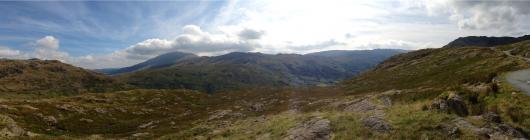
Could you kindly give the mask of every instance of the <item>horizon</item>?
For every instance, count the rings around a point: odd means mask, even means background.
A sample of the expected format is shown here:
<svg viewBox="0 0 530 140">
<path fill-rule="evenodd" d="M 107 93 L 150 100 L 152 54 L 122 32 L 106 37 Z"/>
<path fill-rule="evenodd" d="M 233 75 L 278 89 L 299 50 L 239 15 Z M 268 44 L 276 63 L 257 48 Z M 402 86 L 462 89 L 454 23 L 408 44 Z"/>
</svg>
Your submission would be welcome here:
<svg viewBox="0 0 530 140">
<path fill-rule="evenodd" d="M 139 63 L 162 54 L 177 51 L 191 53 L 201 56 L 215 56 L 235 52 L 259 52 L 267 54 L 303 54 L 331 50 L 352 50 L 393 49 L 414 50 L 426 48 L 438 48 L 459 37 L 470 36 L 508 36 L 517 37 L 530 33 L 530 25 L 525 24 L 530 18 L 530 3 L 522 1 L 511 1 L 507 0 L 475 2 L 450 0 L 444 1 L 410 0 L 352 1 L 337 1 L 332 3 L 321 1 L 245 1 L 230 0 L 224 1 L 106 2 L 0 2 L 1 21 L 0 26 L 0 58 L 17 59 L 28 59 L 33 58 L 58 60 L 77 66 L 90 69 L 126 67 Z"/>
</svg>

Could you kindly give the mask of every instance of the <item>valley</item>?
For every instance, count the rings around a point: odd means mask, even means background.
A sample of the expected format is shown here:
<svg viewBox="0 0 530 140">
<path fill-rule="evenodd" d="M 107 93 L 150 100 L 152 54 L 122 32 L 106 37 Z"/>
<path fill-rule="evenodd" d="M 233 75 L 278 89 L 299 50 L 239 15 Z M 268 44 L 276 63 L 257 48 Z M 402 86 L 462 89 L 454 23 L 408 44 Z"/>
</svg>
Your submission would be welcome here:
<svg viewBox="0 0 530 140">
<path fill-rule="evenodd" d="M 180 60 L 182 53 L 176 56 L 164 55 L 158 58 L 171 61 L 167 63 L 150 61 L 126 68 L 128 72 L 107 76 L 58 62 L 45 60 L 2 60 L 0 67 L 3 74 L 0 81 L 4 81 L 0 99 L 0 139 L 200 139 L 393 139 L 528 139 L 530 130 L 530 96 L 524 95 L 526 82 L 514 83 L 513 78 L 524 78 L 530 65 L 524 58 L 528 58 L 525 52 L 530 46 L 525 42 L 496 46 L 492 50 L 489 46 L 449 47 L 419 50 L 390 55 L 372 68 L 360 58 L 350 59 L 346 56 L 325 59 L 320 57 L 341 54 L 336 52 L 301 55 L 282 54 L 274 55 L 251 53 L 233 53 L 216 57 L 204 58 L 186 55 L 185 60 Z M 341 62 L 349 64 L 361 64 L 362 69 L 350 69 L 348 74 L 336 72 L 356 65 L 336 67 Z M 224 90 L 209 90 L 207 84 Z M 318 55 L 319 61 L 314 60 L 313 55 Z M 506 54 L 505 50 L 510 50 L 511 56 Z M 322 82 L 330 85 L 317 86 Z M 31 83 L 37 80 L 39 84 Z M 43 88 L 51 86 L 57 88 Z"/>
</svg>

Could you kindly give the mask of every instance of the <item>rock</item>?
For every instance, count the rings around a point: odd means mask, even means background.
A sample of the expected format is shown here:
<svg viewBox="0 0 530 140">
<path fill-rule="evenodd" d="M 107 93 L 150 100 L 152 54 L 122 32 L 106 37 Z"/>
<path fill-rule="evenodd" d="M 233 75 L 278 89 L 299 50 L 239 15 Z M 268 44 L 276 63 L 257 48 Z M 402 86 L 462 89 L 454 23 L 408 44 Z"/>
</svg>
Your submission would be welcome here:
<svg viewBox="0 0 530 140">
<path fill-rule="evenodd" d="M 150 128 L 154 127 L 154 124 L 159 122 L 155 121 L 150 121 L 150 122 L 143 124 L 137 127 L 140 129 L 144 129 L 149 127 Z"/>
<path fill-rule="evenodd" d="M 151 134 L 147 132 L 144 132 L 140 133 L 136 133 L 131 136 L 135 137 L 144 137 L 149 135 Z"/>
<path fill-rule="evenodd" d="M 453 120 L 454 124 L 458 127 L 462 129 L 465 129 L 472 133 L 476 134 L 476 135 L 491 139 L 508 139 L 521 138 L 525 139 L 527 135 L 524 131 L 514 128 L 506 124 L 500 123 L 492 123 L 490 122 L 485 125 L 481 128 L 474 125 L 473 125 L 467 121 L 462 118 L 455 118 L 457 119 Z"/>
<path fill-rule="evenodd" d="M 505 124 L 497 124 L 499 125 L 494 125 L 492 126 L 493 130 L 494 130 L 501 133 L 502 134 L 512 137 L 517 138 L 527 138 L 525 132 L 524 132 L 513 127 L 509 125 Z"/>
<path fill-rule="evenodd" d="M 26 132 L 24 129 L 17 125 L 17 123 L 10 117 L 5 115 L 1 115 L 0 113 L 0 139 L 8 139 L 14 137 L 23 136 L 27 133 Z"/>
<path fill-rule="evenodd" d="M 257 103 L 255 104 L 254 104 L 250 106 L 250 110 L 256 112 L 262 112 L 264 109 L 264 105 L 261 103 Z"/>
<path fill-rule="evenodd" d="M 349 105 L 344 108 L 344 111 L 349 112 L 365 112 L 377 109 L 378 109 L 382 108 L 371 102 L 367 100 L 369 99 L 365 99 L 357 102 L 355 102 Z"/>
<path fill-rule="evenodd" d="M 465 116 L 469 115 L 466 104 L 462 97 L 453 92 L 452 92 L 446 97 L 440 97 L 436 98 L 428 108 L 432 110 L 438 110 L 444 112 L 450 113 L 454 113 L 460 116 Z"/>
<path fill-rule="evenodd" d="M 460 129 L 458 127 L 454 126 L 447 125 L 445 124 L 441 124 L 443 125 L 438 125 L 436 128 L 441 130 L 445 132 L 448 135 L 446 136 L 454 137 L 458 137 L 456 136 L 460 135 Z"/>
<path fill-rule="evenodd" d="M 460 134 L 459 128 L 457 127 L 451 127 L 453 128 L 449 128 L 447 131 L 448 135 L 451 136 L 456 136 Z"/>
<path fill-rule="evenodd" d="M 393 129 L 391 125 L 383 119 L 378 117 L 369 117 L 362 119 L 363 125 L 366 127 L 379 132 L 387 132 Z"/>
<path fill-rule="evenodd" d="M 451 112 L 455 112 L 457 115 L 462 116 L 467 116 L 469 113 L 467 109 L 466 105 L 463 99 L 463 98 L 456 94 L 450 94 L 447 101 L 447 105 Z"/>
<path fill-rule="evenodd" d="M 330 125 L 330 121 L 326 119 L 322 119 L 317 117 L 310 120 L 302 123 L 295 127 L 290 129 L 287 133 L 287 136 L 283 139 L 292 140 L 326 140 L 330 139 L 331 131 Z"/>
<path fill-rule="evenodd" d="M 54 125 L 58 123 L 58 120 L 53 116 L 47 116 L 43 118 L 45 122 L 46 122 L 50 125 Z"/>
<path fill-rule="evenodd" d="M 379 96 L 378 99 L 382 102 L 384 106 L 389 107 L 392 105 L 392 101 L 390 97 L 386 96 Z"/>
<path fill-rule="evenodd" d="M 39 109 L 29 105 L 22 105 L 19 107 L 28 109 L 33 110 L 36 111 L 34 110 L 39 110 Z"/>
<path fill-rule="evenodd" d="M 94 111 L 98 113 L 105 114 L 109 112 L 105 109 L 103 108 L 95 108 Z"/>
<path fill-rule="evenodd" d="M 486 112 L 488 113 L 484 113 L 482 116 L 483 119 L 489 122 L 497 123 L 501 123 L 502 120 L 501 119 L 499 115 L 493 112 Z"/>
<path fill-rule="evenodd" d="M 85 114 L 86 111 L 83 108 L 69 104 L 65 104 L 61 105 L 56 105 L 56 109 L 57 108 L 61 110 L 68 111 L 76 112 L 81 114 Z"/>
<path fill-rule="evenodd" d="M 79 121 L 88 123 L 92 123 L 93 121 L 94 120 L 84 118 L 80 118 L 82 119 L 79 119 Z"/>
<path fill-rule="evenodd" d="M 37 116 L 43 120 L 43 121 L 47 123 L 47 125 L 52 126 L 56 125 L 58 122 L 58 120 L 53 116 L 44 116 L 43 114 L 39 113 L 37 113 L 36 116 Z"/>
<path fill-rule="evenodd" d="M 214 112 L 213 112 L 208 119 L 208 121 L 216 119 L 219 119 L 224 117 L 233 111 L 231 110 L 218 110 Z"/>
</svg>

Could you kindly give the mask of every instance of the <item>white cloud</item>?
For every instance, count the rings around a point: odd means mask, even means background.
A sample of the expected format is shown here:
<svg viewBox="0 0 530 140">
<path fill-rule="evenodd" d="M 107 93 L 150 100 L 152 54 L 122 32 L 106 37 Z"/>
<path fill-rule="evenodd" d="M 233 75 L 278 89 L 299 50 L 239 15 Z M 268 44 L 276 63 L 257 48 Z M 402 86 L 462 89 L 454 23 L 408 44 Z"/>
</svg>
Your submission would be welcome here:
<svg viewBox="0 0 530 140">
<path fill-rule="evenodd" d="M 46 60 L 58 60 L 64 62 L 70 62 L 72 58 L 70 56 L 68 53 L 52 49 L 46 49 L 38 48 L 33 51 L 28 53 L 27 54 L 28 57 L 41 59 Z"/>
<path fill-rule="evenodd" d="M 17 57 L 21 55 L 21 52 L 20 51 L 11 49 L 7 47 L 0 46 L 0 58 L 12 58 Z"/>
<path fill-rule="evenodd" d="M 494 30 L 507 32 L 521 30 L 521 27 L 530 22 L 530 1 L 499 0 L 487 1 L 472 1 L 450 0 L 422 0 L 419 5 L 424 7 L 431 15 L 449 14 L 449 18 L 457 24 L 459 28 L 463 29 L 478 30 Z"/>
<path fill-rule="evenodd" d="M 236 33 L 227 32 L 215 33 L 203 32 L 200 27 L 193 25 L 187 25 L 182 28 L 182 33 L 173 40 L 161 39 L 149 39 L 133 45 L 121 51 L 114 52 L 115 54 L 121 54 L 130 59 L 135 59 L 144 60 L 165 53 L 176 51 L 178 51 L 198 54 L 201 55 L 213 55 L 237 51 L 243 51 L 241 52 L 251 51 L 261 46 L 252 39 L 259 39 L 259 34 L 248 35 L 245 37 L 239 37 L 244 32 L 249 32 L 249 29 L 244 30 Z"/>
<path fill-rule="evenodd" d="M 0 45 L 0 57 L 2 57 L 12 59 L 23 59 L 36 58 L 46 60 L 58 60 L 64 62 L 71 62 L 73 58 L 66 52 L 63 52 L 59 50 L 59 40 L 52 36 L 46 36 L 42 38 L 30 43 L 31 44 L 35 45 L 35 48 L 31 51 L 26 52 L 18 50 L 11 49 L 6 47 L 1 47 Z"/>
<path fill-rule="evenodd" d="M 52 36 L 46 36 L 36 41 L 35 44 L 38 47 L 42 47 L 52 49 L 58 49 L 59 47 L 59 40 Z"/>
</svg>

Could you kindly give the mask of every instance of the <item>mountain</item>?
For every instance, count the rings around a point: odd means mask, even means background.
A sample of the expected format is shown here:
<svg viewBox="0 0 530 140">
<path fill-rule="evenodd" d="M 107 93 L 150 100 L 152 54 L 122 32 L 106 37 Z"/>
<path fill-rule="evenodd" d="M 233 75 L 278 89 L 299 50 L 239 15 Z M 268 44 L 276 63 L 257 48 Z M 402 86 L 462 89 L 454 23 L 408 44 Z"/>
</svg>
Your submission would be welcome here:
<svg viewBox="0 0 530 140">
<path fill-rule="evenodd" d="M 178 62 L 181 61 L 188 59 L 196 58 L 199 57 L 193 54 L 180 52 L 170 52 L 172 53 L 167 53 L 148 60 L 144 62 L 128 67 L 122 68 L 101 69 L 97 69 L 96 71 L 107 74 L 111 74 L 111 75 L 115 74 L 126 73 L 141 70 L 147 69 L 151 69 L 165 67 L 169 66 Z"/>
<path fill-rule="evenodd" d="M 397 54 L 408 52 L 406 50 L 392 49 L 375 49 L 373 50 L 353 50 L 349 51 L 345 50 L 335 50 L 325 51 L 307 54 L 306 55 L 326 57 L 335 61 L 339 63 L 344 67 L 351 70 L 360 70 L 355 72 L 358 73 L 368 69 L 373 68 L 377 64 L 388 58 Z"/>
<path fill-rule="evenodd" d="M 516 37 L 493 37 L 479 36 L 475 36 L 461 37 L 451 42 L 444 46 L 445 47 L 467 47 L 471 46 L 480 47 L 491 47 L 501 45 L 505 45 L 523 41 L 528 40 L 530 40 L 530 35 L 524 35 L 526 36 Z"/>
<path fill-rule="evenodd" d="M 262 86 L 296 86 L 319 85 L 328 85 L 333 84 L 340 80 L 350 77 L 370 68 L 387 58 L 393 55 L 403 52 L 402 50 L 367 50 L 365 51 L 332 51 L 302 55 L 296 54 L 279 54 L 275 55 L 258 53 L 251 53 L 235 52 L 223 55 L 211 57 L 195 57 L 179 61 L 163 67 L 152 68 L 119 75 L 118 78 L 132 85 L 144 88 L 183 88 L 200 90 L 210 92 L 226 89 L 235 89 L 247 87 Z M 153 63 L 157 62 L 156 58 L 145 62 Z M 172 53 L 163 55 L 163 56 L 172 55 Z"/>
<path fill-rule="evenodd" d="M 92 93 L 57 97 L 37 98 L 15 95 L 8 97 L 0 95 L 0 139 L 193 139 L 294 139 L 298 138 L 311 139 L 417 139 L 528 139 L 530 130 L 530 97 L 523 94 L 504 80 L 505 75 L 517 70 L 530 68 L 527 60 L 528 42 L 519 42 L 512 44 L 497 46 L 493 49 L 481 47 L 466 47 L 427 49 L 412 51 L 393 56 L 379 64 L 374 68 L 349 78 L 335 86 L 319 87 L 258 87 L 239 90 L 226 90 L 213 94 L 183 89 L 141 89 L 127 90 L 105 93 Z M 226 69 L 218 66 L 224 66 L 235 63 L 252 68 L 257 64 L 272 63 L 274 59 L 281 58 L 288 64 L 304 62 L 296 58 L 302 55 L 284 54 L 280 56 L 255 53 L 233 53 L 220 57 L 203 57 L 180 65 L 205 64 L 213 67 L 197 67 L 189 72 L 198 75 L 206 75 L 214 69 Z M 228 77 L 238 73 L 249 72 L 247 68 L 230 67 L 227 71 L 220 71 Z M 154 72 L 178 68 L 174 65 L 163 69 L 142 70 L 124 75 L 140 72 Z M 256 73 L 246 74 L 254 77 L 267 74 L 258 69 Z M 329 59 L 321 56 L 312 56 L 305 59 Z M 241 70 L 231 74 L 231 70 Z M 153 79 L 166 78 L 162 76 Z"/>
<path fill-rule="evenodd" d="M 89 71 L 53 60 L 39 60 L 35 59 L 29 60 L 8 60 L 2 59 L 0 62 L 0 93 L 31 93 L 54 94 L 74 94 L 86 92 L 100 92 L 117 89 L 121 88 L 123 86 L 108 76 Z"/>
</svg>

